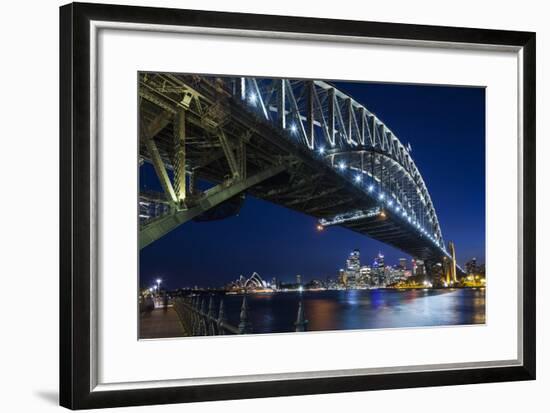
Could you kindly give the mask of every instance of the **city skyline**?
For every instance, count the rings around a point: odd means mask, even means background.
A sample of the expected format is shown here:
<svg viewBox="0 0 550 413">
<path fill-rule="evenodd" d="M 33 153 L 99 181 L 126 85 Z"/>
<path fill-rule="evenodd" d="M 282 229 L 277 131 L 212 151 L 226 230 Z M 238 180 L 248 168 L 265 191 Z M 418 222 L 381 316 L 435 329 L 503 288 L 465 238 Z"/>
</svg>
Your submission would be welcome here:
<svg viewBox="0 0 550 413">
<path fill-rule="evenodd" d="M 162 276 L 168 287 L 175 288 L 183 284 L 212 285 L 217 286 L 242 274 L 261 273 L 262 277 L 292 280 L 299 273 L 306 279 L 332 276 L 342 266 L 341 257 L 358 247 L 365 256 L 373 256 L 382 250 L 390 263 L 406 257 L 409 263 L 411 257 L 394 248 L 344 228 L 332 227 L 320 232 L 316 230 L 317 219 L 252 197 L 247 197 L 238 216 L 212 222 L 189 222 L 143 250 L 140 255 L 140 273 L 142 285 Z M 336 86 L 352 95 L 388 124 L 403 142 L 411 145 L 414 158 L 430 190 L 446 241 L 452 240 L 457 248 L 457 260 L 461 265 L 473 257 L 484 263 L 485 227 L 484 149 L 485 119 L 484 111 L 485 99 L 484 89 L 468 88 L 377 84 L 344 82 L 333 82 Z M 140 167 L 141 187 L 158 188 L 152 167 Z"/>
<path fill-rule="evenodd" d="M 272 276 L 268 274 L 262 274 L 258 271 L 254 271 L 249 274 L 240 274 L 234 278 L 238 279 L 243 277 L 246 279 L 247 277 L 257 275 L 263 278 L 292 285 L 293 282 L 306 284 L 312 281 L 323 281 L 336 280 L 342 271 L 347 271 L 351 268 L 358 272 L 368 268 L 369 270 L 379 268 L 391 268 L 397 270 L 402 270 L 408 272 L 407 277 L 417 275 L 425 275 L 427 270 L 423 267 L 424 262 L 418 259 L 401 257 L 395 262 L 387 262 L 386 257 L 381 250 L 375 256 L 366 258 L 363 262 L 359 256 L 363 256 L 358 248 L 354 248 L 347 256 L 342 258 L 342 265 L 331 274 L 326 276 L 317 276 L 308 277 L 301 274 L 288 274 L 282 277 Z M 181 285 L 176 287 L 172 286 L 173 289 L 184 288 L 222 288 L 234 280 L 228 279 L 220 285 L 207 285 L 195 284 Z M 475 267 L 484 269 L 484 263 L 477 263 L 477 258 L 473 257 L 463 264 L 467 274 L 475 271 Z M 151 289 L 158 285 L 166 280 L 156 277 L 151 285 Z M 148 285 L 142 285 L 142 288 L 148 288 Z M 355 259 L 356 263 L 349 263 Z"/>
</svg>

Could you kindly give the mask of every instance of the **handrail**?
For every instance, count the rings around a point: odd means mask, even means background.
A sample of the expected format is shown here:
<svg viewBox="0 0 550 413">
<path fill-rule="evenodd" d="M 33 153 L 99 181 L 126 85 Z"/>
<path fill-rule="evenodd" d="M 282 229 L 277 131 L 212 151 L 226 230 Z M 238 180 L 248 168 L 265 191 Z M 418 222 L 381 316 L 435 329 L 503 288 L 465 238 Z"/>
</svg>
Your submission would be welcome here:
<svg viewBox="0 0 550 413">
<path fill-rule="evenodd" d="M 211 294 L 204 296 L 199 294 L 182 297 L 178 297 L 173 300 L 174 308 L 188 336 L 206 336 L 248 334 L 253 332 L 251 324 L 249 320 L 249 311 L 247 294 L 243 295 L 243 298 L 240 310 L 238 326 L 235 326 L 226 321 L 223 297 L 219 300 L 217 307 L 217 311 L 215 311 L 215 296 Z M 300 332 L 306 331 L 306 327 L 308 322 L 305 318 L 305 312 L 301 296 L 300 298 L 295 325 L 295 331 Z"/>
</svg>

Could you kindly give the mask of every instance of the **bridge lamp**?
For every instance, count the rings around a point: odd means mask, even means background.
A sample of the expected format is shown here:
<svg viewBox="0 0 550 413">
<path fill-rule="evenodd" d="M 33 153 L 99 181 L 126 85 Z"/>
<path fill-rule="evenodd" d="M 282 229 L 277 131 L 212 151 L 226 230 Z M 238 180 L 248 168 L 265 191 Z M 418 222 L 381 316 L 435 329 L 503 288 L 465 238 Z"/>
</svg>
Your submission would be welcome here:
<svg viewBox="0 0 550 413">
<path fill-rule="evenodd" d="M 324 226 L 320 224 L 319 223 L 316 227 L 318 231 L 322 231 L 324 230 Z"/>
<path fill-rule="evenodd" d="M 369 185 L 368 190 L 370 192 L 372 192 L 374 190 L 374 186 L 373 185 Z"/>
<path fill-rule="evenodd" d="M 257 100 L 257 95 L 255 93 L 251 93 L 249 96 L 249 102 L 254 105 L 256 104 Z"/>
<path fill-rule="evenodd" d="M 319 154 L 323 155 L 325 153 L 325 149 L 324 147 L 320 147 L 319 150 Z"/>
<path fill-rule="evenodd" d="M 393 204 L 393 200 L 389 200 L 388 203 L 389 206 L 392 206 Z"/>
<path fill-rule="evenodd" d="M 382 192 L 379 196 L 379 199 L 382 200 L 386 197 L 385 196 Z"/>
<path fill-rule="evenodd" d="M 342 161 L 340 163 L 339 161 L 338 167 L 340 170 L 344 170 L 346 168 L 346 164 Z"/>
<path fill-rule="evenodd" d="M 297 132 L 297 128 L 296 124 L 292 123 L 294 124 L 291 124 L 290 129 L 292 133 L 296 133 Z"/>
<path fill-rule="evenodd" d="M 355 182 L 358 183 L 361 181 L 362 177 L 360 175 L 356 175 L 355 178 Z"/>
</svg>

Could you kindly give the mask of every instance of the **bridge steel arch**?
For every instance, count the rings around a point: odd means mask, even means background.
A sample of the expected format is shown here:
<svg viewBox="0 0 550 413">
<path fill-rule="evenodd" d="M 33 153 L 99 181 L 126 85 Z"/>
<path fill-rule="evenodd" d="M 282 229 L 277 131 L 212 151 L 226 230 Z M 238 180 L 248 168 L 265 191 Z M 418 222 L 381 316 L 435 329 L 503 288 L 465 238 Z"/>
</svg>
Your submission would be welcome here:
<svg viewBox="0 0 550 413">
<path fill-rule="evenodd" d="M 399 225 L 361 232 L 383 239 L 386 235 L 398 232 L 402 239 L 418 239 L 422 249 L 394 242 L 393 245 L 419 258 L 434 260 L 452 258 L 446 247 L 434 205 L 422 176 L 407 147 L 377 116 L 352 97 L 328 82 L 310 80 L 163 74 L 141 74 L 139 88 L 142 115 L 140 130 L 140 162 L 152 163 L 165 191 L 160 200 L 148 195 L 142 200 L 145 212 L 140 231 L 140 244 L 142 248 L 188 220 L 245 192 L 292 207 L 306 199 L 319 200 L 320 205 L 296 208 L 302 212 L 318 217 L 320 226 L 342 225 L 357 230 L 359 221 L 388 212 Z M 196 172 L 202 168 L 204 176 L 219 184 L 200 195 L 194 188 Z M 332 185 L 326 188 L 306 187 L 322 176 Z M 278 186 L 266 184 L 282 178 L 281 174 L 289 177 Z M 150 214 L 151 209 L 163 211 L 160 215 Z M 159 203 L 165 204 L 164 208 L 150 208 Z M 196 160 L 190 148 L 200 155 Z M 330 172 L 316 173 L 315 168 Z M 343 181 L 347 191 L 342 195 Z M 302 198 L 291 200 L 292 194 Z M 287 182 L 295 184 L 290 190 Z"/>
<path fill-rule="evenodd" d="M 241 99 L 266 120 L 286 130 L 290 137 L 315 152 L 333 167 L 369 192 L 378 194 L 382 205 L 399 213 L 418 230 L 420 235 L 429 238 L 448 256 L 436 211 L 425 182 L 408 149 L 386 125 L 373 113 L 346 93 L 323 81 L 280 79 L 265 79 L 241 77 L 233 87 Z"/>
</svg>

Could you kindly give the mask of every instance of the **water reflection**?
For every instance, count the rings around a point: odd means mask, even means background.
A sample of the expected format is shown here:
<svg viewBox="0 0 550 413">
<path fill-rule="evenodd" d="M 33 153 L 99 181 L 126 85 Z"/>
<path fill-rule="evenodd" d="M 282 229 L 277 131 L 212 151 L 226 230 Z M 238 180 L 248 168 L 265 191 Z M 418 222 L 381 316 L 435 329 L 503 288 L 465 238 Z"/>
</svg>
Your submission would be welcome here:
<svg viewBox="0 0 550 413">
<path fill-rule="evenodd" d="M 472 324 L 485 324 L 485 289 L 403 290 L 377 290 L 324 291 L 306 292 L 302 294 L 309 331 L 409 327 Z M 289 332 L 294 330 L 294 324 L 300 294 L 295 292 L 280 292 L 282 293 L 250 295 L 249 299 L 250 317 L 255 333 Z M 239 309 L 241 300 L 241 296 L 226 296 L 225 301 L 229 322 L 238 324 Z"/>
</svg>

